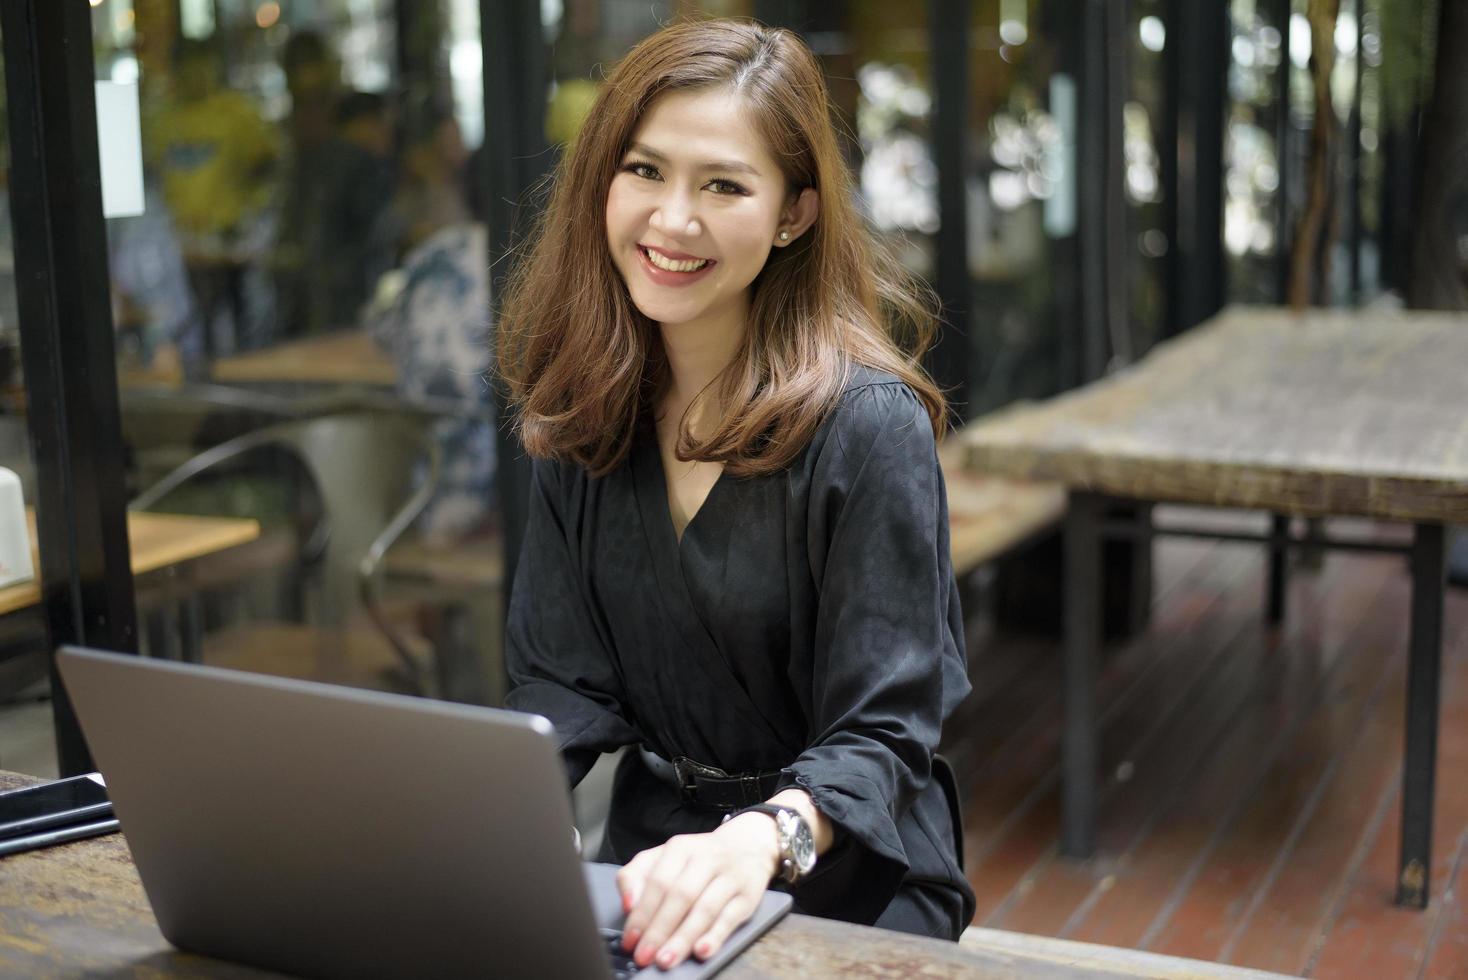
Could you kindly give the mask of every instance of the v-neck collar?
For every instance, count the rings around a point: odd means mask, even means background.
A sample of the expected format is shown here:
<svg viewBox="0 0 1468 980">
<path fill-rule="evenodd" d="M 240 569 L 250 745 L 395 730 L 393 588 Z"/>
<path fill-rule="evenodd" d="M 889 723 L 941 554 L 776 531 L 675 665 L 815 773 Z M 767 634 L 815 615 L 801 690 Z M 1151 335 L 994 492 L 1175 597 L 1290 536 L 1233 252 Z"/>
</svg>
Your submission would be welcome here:
<svg viewBox="0 0 1468 980">
<path fill-rule="evenodd" d="M 662 517 L 661 521 L 670 537 L 672 550 L 681 556 L 683 543 L 699 520 L 716 500 L 727 475 L 727 467 L 723 468 L 695 511 L 690 515 L 681 535 L 677 531 L 672 513 L 667 474 L 662 457 L 655 426 L 646 422 L 634 448 L 645 458 L 643 468 L 649 470 L 655 485 L 646 487 L 647 493 L 642 495 L 651 503 L 655 498 L 659 503 Z M 649 519 L 651 515 L 644 514 L 644 519 Z"/>
<path fill-rule="evenodd" d="M 658 588 L 659 601 L 689 651 L 696 655 L 691 662 L 709 678 L 707 683 L 741 685 L 699 612 L 685 574 L 682 548 L 699 517 L 713 504 L 717 507 L 716 495 L 727 474 L 723 473 L 685 530 L 682 541 L 676 535 L 668 506 L 666 484 L 654 430 L 649 426 L 637 435 L 631 455 L 633 486 Z M 732 702 L 747 722 L 781 744 L 777 728 L 764 716 L 761 708 L 745 697 Z M 694 543 L 700 547 L 705 543 L 700 539 Z"/>
</svg>

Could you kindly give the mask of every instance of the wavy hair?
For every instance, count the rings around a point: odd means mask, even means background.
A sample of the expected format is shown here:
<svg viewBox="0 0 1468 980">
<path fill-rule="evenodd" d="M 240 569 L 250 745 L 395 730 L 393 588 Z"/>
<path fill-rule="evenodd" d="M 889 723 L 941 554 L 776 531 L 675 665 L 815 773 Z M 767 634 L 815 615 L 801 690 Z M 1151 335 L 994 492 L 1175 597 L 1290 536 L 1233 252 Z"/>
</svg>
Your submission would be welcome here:
<svg viewBox="0 0 1468 980">
<path fill-rule="evenodd" d="M 853 364 L 890 372 L 908 384 L 922 401 L 938 436 L 944 427 L 945 397 L 918 363 L 937 329 L 936 300 L 869 232 L 853 206 L 852 180 L 838 149 L 822 73 L 810 50 L 791 32 L 737 20 L 677 22 L 645 38 L 616 66 L 554 174 L 548 204 L 521 251 L 506 289 L 498 330 L 498 367 L 507 387 L 519 437 L 530 455 L 574 460 L 595 475 L 607 474 L 626 457 L 642 414 L 664 388 L 668 370 L 657 325 L 638 311 L 613 263 L 604 226 L 608 192 L 640 118 L 666 92 L 729 88 L 742 97 L 773 159 L 780 163 L 791 194 L 811 187 L 819 192 L 819 216 L 805 234 L 772 254 L 752 284 L 748 323 L 740 352 L 699 398 L 717 397 L 727 411 L 712 430 L 695 439 L 685 414 L 676 451 L 680 459 L 722 462 L 735 477 L 771 473 L 785 467 L 800 453 L 839 398 Z"/>
</svg>

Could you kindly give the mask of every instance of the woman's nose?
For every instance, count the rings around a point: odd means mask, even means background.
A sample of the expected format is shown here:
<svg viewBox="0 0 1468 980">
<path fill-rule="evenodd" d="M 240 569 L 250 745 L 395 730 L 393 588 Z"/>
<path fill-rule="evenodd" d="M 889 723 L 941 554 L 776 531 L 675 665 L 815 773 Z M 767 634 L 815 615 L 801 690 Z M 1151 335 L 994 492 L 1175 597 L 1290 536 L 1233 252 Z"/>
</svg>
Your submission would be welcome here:
<svg viewBox="0 0 1468 980">
<path fill-rule="evenodd" d="M 688 195 L 676 190 L 669 190 L 659 202 L 650 219 L 653 228 L 663 234 L 680 237 L 692 237 L 701 233 L 701 226 L 693 202 Z"/>
</svg>

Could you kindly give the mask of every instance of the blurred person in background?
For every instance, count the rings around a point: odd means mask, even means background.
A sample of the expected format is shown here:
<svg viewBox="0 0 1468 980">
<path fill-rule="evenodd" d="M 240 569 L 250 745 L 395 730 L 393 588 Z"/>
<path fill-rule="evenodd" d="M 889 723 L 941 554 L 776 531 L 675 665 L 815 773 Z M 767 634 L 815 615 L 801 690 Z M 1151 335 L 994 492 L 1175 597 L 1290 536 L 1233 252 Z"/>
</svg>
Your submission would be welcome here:
<svg viewBox="0 0 1468 980">
<path fill-rule="evenodd" d="M 262 238 L 267 237 L 272 181 L 281 152 L 278 135 L 247 96 L 223 87 L 219 53 L 208 43 L 184 39 L 176 48 L 174 89 L 153 119 L 145 140 L 148 158 L 173 222 L 198 313 L 204 357 L 214 356 L 217 336 L 225 335 L 227 349 L 242 345 L 247 329 L 246 267 L 260 254 Z"/>
<path fill-rule="evenodd" d="M 379 277 L 393 266 L 398 235 L 392 207 L 396 182 L 393 154 L 393 122 L 387 99 L 376 93 L 354 92 L 341 99 L 335 110 L 335 134 L 320 162 L 325 179 L 317 228 L 320 256 L 309 265 L 317 315 L 312 319 L 327 330 L 360 326 L 359 314 Z"/>
<path fill-rule="evenodd" d="M 279 335 L 289 337 L 317 332 L 324 327 L 324 304 L 316 301 L 315 275 L 324 253 L 321 232 L 331 172 L 327 162 L 332 153 L 336 132 L 334 117 L 341 97 L 340 64 L 321 34 L 307 29 L 293 34 L 286 43 L 281 62 L 291 103 L 290 113 L 285 122 L 287 157 L 280 197 L 280 221 L 272 260 L 276 283 Z"/>
<path fill-rule="evenodd" d="M 486 379 L 493 343 L 489 312 L 489 268 L 486 227 L 480 216 L 471 214 L 466 191 L 466 154 L 456 121 L 445 112 L 421 113 L 406 138 L 402 185 L 395 206 L 404 236 L 405 254 L 400 267 L 382 277 L 364 319 L 380 345 L 391 354 L 398 369 L 397 391 L 404 401 L 453 413 L 435 423 L 434 435 L 443 453 L 439 489 L 416 525 L 429 542 L 446 544 L 492 530 L 496 447 L 489 386 Z"/>
<path fill-rule="evenodd" d="M 131 360 L 137 367 L 155 366 L 166 373 L 178 369 L 181 363 L 200 363 L 203 339 L 183 256 L 174 232 L 173 220 L 155 180 L 145 183 L 145 208 L 139 215 L 110 219 L 107 224 L 114 321 L 119 340 L 119 356 Z"/>
</svg>

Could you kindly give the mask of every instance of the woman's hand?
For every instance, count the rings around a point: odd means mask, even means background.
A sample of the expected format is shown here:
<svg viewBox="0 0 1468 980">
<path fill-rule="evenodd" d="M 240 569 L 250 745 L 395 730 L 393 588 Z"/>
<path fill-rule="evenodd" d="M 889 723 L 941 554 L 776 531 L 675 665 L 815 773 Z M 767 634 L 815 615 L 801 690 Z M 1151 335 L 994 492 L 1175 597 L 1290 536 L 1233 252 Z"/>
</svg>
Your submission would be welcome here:
<svg viewBox="0 0 1468 980">
<path fill-rule="evenodd" d="M 715 954 L 735 929 L 751 916 L 779 866 L 779 835 L 773 818 L 761 812 L 742 813 L 710 833 L 676 836 L 660 846 L 639 853 L 619 871 L 617 880 L 628 916 L 624 929 L 623 945 L 640 968 L 655 962 L 661 969 L 671 969 L 692 954 L 704 961 Z"/>
</svg>

